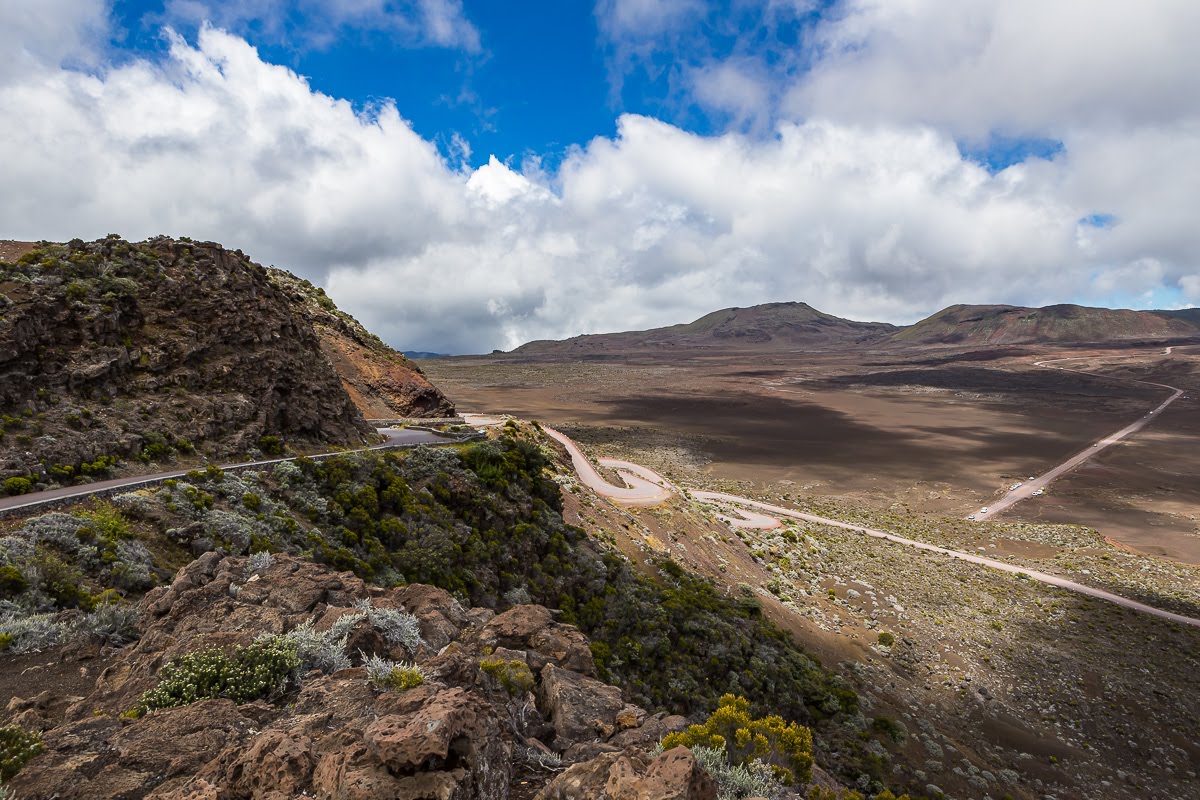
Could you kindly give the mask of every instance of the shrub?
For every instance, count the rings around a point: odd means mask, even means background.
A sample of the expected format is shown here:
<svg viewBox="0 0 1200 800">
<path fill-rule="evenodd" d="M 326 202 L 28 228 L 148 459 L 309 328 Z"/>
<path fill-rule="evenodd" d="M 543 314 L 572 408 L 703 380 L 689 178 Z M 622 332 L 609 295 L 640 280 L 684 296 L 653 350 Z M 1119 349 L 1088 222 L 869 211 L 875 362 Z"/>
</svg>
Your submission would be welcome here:
<svg viewBox="0 0 1200 800">
<path fill-rule="evenodd" d="M 262 500 L 260 496 L 251 492 L 245 492 L 242 497 L 241 500 L 244 507 L 252 511 L 257 511 L 262 506 Z"/>
<path fill-rule="evenodd" d="M 252 574 L 264 572 L 272 566 L 274 562 L 274 556 L 269 552 L 255 552 L 250 555 L 247 560 L 245 569 L 248 574 Z"/>
<path fill-rule="evenodd" d="M 0 634 L 0 652 L 3 652 L 9 649 L 12 644 L 14 637 L 10 634 Z"/>
<path fill-rule="evenodd" d="M 878 643 L 884 647 L 892 647 L 895 642 L 895 638 L 892 633 L 885 631 L 881 631 L 878 635 Z"/>
<path fill-rule="evenodd" d="M 369 681 L 377 688 L 383 691 L 403 692 L 423 684 L 427 677 L 421 667 L 411 662 L 398 662 L 372 655 L 364 656 L 364 666 L 367 672 Z"/>
<path fill-rule="evenodd" d="M 750 703 L 744 698 L 726 694 L 720 700 L 717 708 L 704 724 L 691 726 L 684 732 L 670 734 L 663 739 L 662 746 L 667 749 L 682 745 L 688 747 L 701 746 L 725 751 L 728 762 L 732 765 L 746 765 L 753 761 L 759 761 L 769 766 L 777 779 L 786 784 L 803 785 L 811 779 L 812 759 L 812 735 L 808 728 L 793 723 L 786 723 L 782 718 L 773 715 L 754 720 L 749 713 Z"/>
<path fill-rule="evenodd" d="M 65 294 L 68 299 L 74 301 L 81 301 L 87 298 L 89 294 L 88 286 L 78 281 L 72 281 L 65 287 Z"/>
<path fill-rule="evenodd" d="M 692 752 L 698 762 L 712 778 L 717 787 L 717 800 L 739 800 L 752 797 L 770 797 L 777 796 L 781 788 L 775 779 L 770 767 L 758 760 L 745 764 L 730 764 L 724 749 L 707 747 L 698 745 L 692 748 Z"/>
<path fill-rule="evenodd" d="M 290 676 L 301 664 L 295 640 L 282 636 L 266 636 L 245 647 L 235 647 L 227 652 L 217 648 L 204 648 L 174 659 L 161 669 L 159 685 L 143 694 L 139 707 L 143 711 L 186 705 L 204 699 L 226 697 L 240 704 L 277 695 L 286 690 Z"/>
<path fill-rule="evenodd" d="M 266 435 L 259 438 L 258 443 L 258 447 L 264 454 L 272 456 L 282 456 L 285 451 L 283 442 L 280 437 L 271 435 Z"/>
<path fill-rule="evenodd" d="M 324 673 L 329 674 L 350 667 L 351 662 L 345 651 L 347 640 L 345 633 L 339 629 L 333 628 L 323 633 L 315 631 L 310 621 L 304 621 L 282 637 L 291 642 L 298 658 L 297 672 L 301 673 L 310 669 L 317 669 Z M 259 640 L 264 641 L 272 637 L 267 635 Z"/>
<path fill-rule="evenodd" d="M 10 565 L 0 566 L 0 599 L 8 599 L 20 594 L 28 587 L 28 582 L 19 569 Z"/>
<path fill-rule="evenodd" d="M 26 494 L 32 492 L 34 484 L 29 478 L 19 477 L 11 477 L 4 480 L 2 486 L 5 494 L 10 496 Z"/>
<path fill-rule="evenodd" d="M 373 607 L 368 598 L 356 604 L 357 608 L 367 616 L 371 625 L 381 632 L 387 642 L 393 645 L 403 645 L 410 653 L 415 653 L 422 641 L 418 619 L 413 615 L 398 609 Z"/>
<path fill-rule="evenodd" d="M 111 604 L 106 604 L 99 607 L 78 623 L 77 631 L 97 637 L 105 643 L 119 647 L 135 640 L 140 636 L 137 626 L 138 613 L 133 607 Z"/>
<path fill-rule="evenodd" d="M 526 663 L 519 660 L 506 660 L 498 658 L 489 658 L 481 661 L 479 665 L 481 670 L 496 681 L 511 695 L 516 696 L 524 693 L 532 689 L 535 683 L 534 676 Z"/>
<path fill-rule="evenodd" d="M 54 614 L 37 614 L 28 616 L 11 616 L 7 618 L 0 618 L 0 636 L 7 637 L 9 650 L 16 654 L 42 650 L 58 644 L 64 631 L 63 626 L 53 620 Z"/>
<path fill-rule="evenodd" d="M 18 773 L 25 763 L 42 751 L 44 747 L 40 737 L 35 733 L 27 731 L 18 725 L 13 724 L 0 728 L 0 782 L 9 780 Z"/>
</svg>

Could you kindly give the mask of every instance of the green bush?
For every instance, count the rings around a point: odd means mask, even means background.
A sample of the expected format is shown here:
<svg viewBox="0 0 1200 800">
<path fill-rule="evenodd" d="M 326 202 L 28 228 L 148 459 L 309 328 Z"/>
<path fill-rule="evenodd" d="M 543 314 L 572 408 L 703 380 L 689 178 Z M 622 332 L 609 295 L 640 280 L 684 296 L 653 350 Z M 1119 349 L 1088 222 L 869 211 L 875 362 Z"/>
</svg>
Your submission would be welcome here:
<svg viewBox="0 0 1200 800">
<path fill-rule="evenodd" d="M 878 643 L 884 647 L 892 647 L 895 642 L 895 638 L 893 634 L 887 631 L 883 631 L 878 633 Z"/>
<path fill-rule="evenodd" d="M 259 438 L 258 443 L 258 447 L 264 454 L 272 456 L 282 456 L 285 451 L 283 442 L 278 436 L 266 435 Z"/>
<path fill-rule="evenodd" d="M 38 735 L 14 724 L 0 728 L 0 782 L 7 781 L 17 774 L 26 763 L 44 749 L 44 745 Z"/>
<path fill-rule="evenodd" d="M 0 598 L 8 599 L 20 594 L 28 588 L 28 582 L 20 570 L 11 565 L 0 566 Z"/>
<path fill-rule="evenodd" d="M 246 647 L 236 647 L 228 651 L 215 648 L 206 648 L 189 653 L 166 664 L 160 672 L 160 684 L 143 695 L 139 708 L 142 712 L 185 705 L 204 699 L 223 697 L 240 704 L 280 694 L 286 689 L 290 674 L 301 665 L 296 643 L 284 636 L 273 636 L 259 640 Z"/>
<path fill-rule="evenodd" d="M 89 290 L 88 286 L 78 281 L 72 281 L 65 287 L 65 294 L 68 299 L 74 301 L 81 301 L 87 298 L 89 294 Z"/>
<path fill-rule="evenodd" d="M 248 492 L 241 497 L 243 506 L 252 511 L 256 511 L 262 506 L 262 500 L 260 496 L 254 493 Z"/>
<path fill-rule="evenodd" d="M 12 644 L 15 637 L 11 634 L 4 633 L 6 634 L 0 634 L 0 652 L 6 651 Z"/>
<path fill-rule="evenodd" d="M 3 481 L 2 487 L 6 495 L 22 495 L 32 492 L 34 485 L 32 481 L 28 478 L 20 477 L 11 477 Z"/>
<path fill-rule="evenodd" d="M 804 785 L 810 780 L 813 761 L 812 750 L 813 742 L 810 729 L 793 723 L 786 723 L 780 716 L 772 715 L 759 719 L 751 718 L 749 700 L 732 695 L 725 695 L 720 700 L 717 708 L 702 725 L 692 725 L 686 731 L 670 734 L 663 739 L 662 745 L 666 750 L 679 746 L 693 747 L 698 746 L 724 750 L 730 765 L 747 765 L 754 760 L 770 766 L 777 780 L 790 785 Z"/>
<path fill-rule="evenodd" d="M 498 682 L 510 695 L 515 696 L 521 695 L 531 690 L 535 683 L 534 676 L 526 663 L 519 660 L 506 660 L 498 658 L 488 658 L 481 661 L 479 665 L 482 672 Z"/>
</svg>

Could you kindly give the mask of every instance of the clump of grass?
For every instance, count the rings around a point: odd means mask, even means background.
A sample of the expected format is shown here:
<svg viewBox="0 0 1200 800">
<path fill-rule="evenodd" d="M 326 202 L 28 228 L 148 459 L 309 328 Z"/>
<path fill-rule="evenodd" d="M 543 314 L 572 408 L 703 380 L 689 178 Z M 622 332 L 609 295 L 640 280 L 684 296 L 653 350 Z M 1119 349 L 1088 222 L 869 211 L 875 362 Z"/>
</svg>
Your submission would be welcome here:
<svg viewBox="0 0 1200 800">
<path fill-rule="evenodd" d="M 531 670 L 525 662 L 518 660 L 506 660 L 499 658 L 487 658 L 480 661 L 479 665 L 482 672 L 498 682 L 510 695 L 515 696 L 522 694 L 532 689 L 535 684 L 535 680 Z"/>
<path fill-rule="evenodd" d="M 426 681 L 427 676 L 421 667 L 411 662 L 398 662 L 374 655 L 368 656 L 362 653 L 363 665 L 373 686 L 383 691 L 403 692 L 421 685 Z"/>
</svg>

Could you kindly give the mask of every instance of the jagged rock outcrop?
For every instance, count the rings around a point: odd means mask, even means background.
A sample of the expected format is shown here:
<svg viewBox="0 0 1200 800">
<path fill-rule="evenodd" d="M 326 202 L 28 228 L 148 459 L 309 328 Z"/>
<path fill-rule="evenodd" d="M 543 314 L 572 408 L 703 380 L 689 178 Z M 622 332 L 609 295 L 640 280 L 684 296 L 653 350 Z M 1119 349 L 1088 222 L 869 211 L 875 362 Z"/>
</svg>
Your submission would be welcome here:
<svg viewBox="0 0 1200 800">
<path fill-rule="evenodd" d="M 711 778 L 700 766 L 688 748 L 676 747 L 652 759 L 644 756 L 621 753 L 604 753 L 589 761 L 573 765 L 557 777 L 538 794 L 536 800 L 717 800 L 716 788 Z"/>
<path fill-rule="evenodd" d="M 323 353 L 321 339 L 294 300 L 243 254 L 214 244 L 160 237 L 135 245 L 111 236 L 100 241 L 41 246 L 0 267 L 0 404 L 4 433 L 0 441 L 0 477 L 29 476 L 34 480 L 94 475 L 112 467 L 100 460 L 111 457 L 157 459 L 196 448 L 213 457 L 252 452 L 266 435 L 299 445 L 360 445 L 372 439 L 374 432 L 342 388 L 342 380 Z"/>
<path fill-rule="evenodd" d="M 7 787 L 19 797 L 111 797 L 168 800 L 280 800 L 300 796 L 348 800 L 505 800 L 519 774 L 525 798 L 544 785 L 543 797 L 657 800 L 713 800 L 712 782 L 684 747 L 653 757 L 650 751 L 664 733 L 684 727 L 684 719 L 653 715 L 623 702 L 617 689 L 596 680 L 586 637 L 541 606 L 518 606 L 498 615 L 484 609 L 465 609 L 445 591 L 421 584 L 386 590 L 368 587 L 359 578 L 289 556 L 276 555 L 271 565 L 250 571 L 247 559 L 208 553 L 178 571 L 171 585 L 150 591 L 138 605 L 140 640 L 124 648 L 98 678 L 92 692 L 68 706 L 49 697 L 13 700 L 8 709 L 33 728 L 44 729 L 45 751 L 28 762 Z M 367 656 L 416 660 L 425 682 L 406 690 L 377 688 L 364 666 L 304 671 L 285 693 L 238 704 L 225 696 L 154 710 L 137 719 L 122 713 L 139 705 L 144 692 L 158 685 L 167 662 L 203 647 L 230 648 L 307 627 L 330 633 L 333 644 L 350 656 L 352 636 L 371 650 L 352 654 L 358 664 Z M 400 611 L 420 629 L 420 642 L 403 644 L 384 635 L 364 608 L 394 617 Z M 483 667 L 490 662 L 512 670 L 500 679 Z M 560 775 L 544 766 L 561 762 Z"/>
<path fill-rule="evenodd" d="M 379 419 L 399 417 L 450 417 L 456 412 L 453 403 L 427 379 L 416 364 L 369 332 L 353 317 L 338 309 L 321 289 L 286 272 L 271 269 L 271 280 L 291 296 L 296 307 L 316 332 L 323 352 L 339 374 L 346 391 L 366 418 Z"/>
</svg>

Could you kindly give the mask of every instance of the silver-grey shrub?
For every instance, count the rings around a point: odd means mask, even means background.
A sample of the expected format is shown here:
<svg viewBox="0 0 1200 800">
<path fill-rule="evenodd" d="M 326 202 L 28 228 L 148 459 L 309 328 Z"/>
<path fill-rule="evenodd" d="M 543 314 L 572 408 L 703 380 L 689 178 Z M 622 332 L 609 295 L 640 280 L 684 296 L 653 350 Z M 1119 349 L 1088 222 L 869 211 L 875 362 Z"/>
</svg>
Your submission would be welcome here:
<svg viewBox="0 0 1200 800">
<path fill-rule="evenodd" d="M 54 614 L 17 615 L 0 618 L 0 635 L 12 636 L 7 652 L 19 654 L 47 649 L 56 645 L 64 638 L 66 627 L 54 621 Z"/>
<path fill-rule="evenodd" d="M 746 764 L 730 765 L 726 750 L 699 746 L 690 748 L 697 761 L 709 774 L 716 783 L 718 800 L 741 800 L 752 797 L 765 797 L 773 800 L 783 795 L 784 789 L 773 777 L 769 766 L 757 760 L 753 760 Z"/>
<path fill-rule="evenodd" d="M 378 630 L 389 644 L 403 646 L 413 654 L 422 643 L 419 620 L 413 615 L 400 609 L 382 608 L 375 608 L 369 599 L 356 602 L 356 608 L 367 615 L 371 625 Z"/>
</svg>

